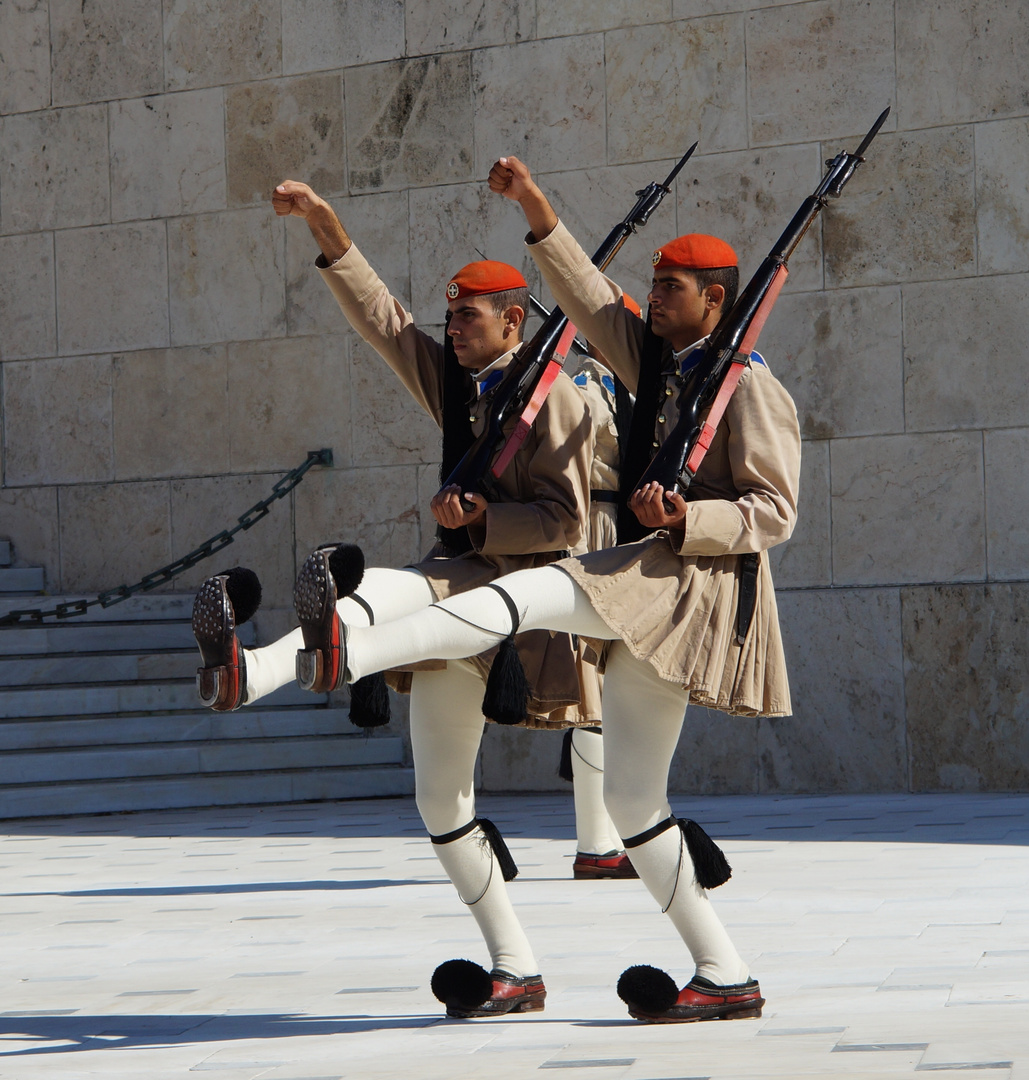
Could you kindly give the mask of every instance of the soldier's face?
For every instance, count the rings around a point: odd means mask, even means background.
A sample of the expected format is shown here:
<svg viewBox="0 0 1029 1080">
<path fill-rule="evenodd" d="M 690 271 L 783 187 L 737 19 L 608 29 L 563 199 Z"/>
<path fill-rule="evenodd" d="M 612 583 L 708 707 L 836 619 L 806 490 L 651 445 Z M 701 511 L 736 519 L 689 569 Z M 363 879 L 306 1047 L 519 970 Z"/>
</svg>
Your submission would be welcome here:
<svg viewBox="0 0 1029 1080">
<path fill-rule="evenodd" d="M 674 349 L 682 349 L 696 341 L 709 331 L 705 328 L 705 318 L 711 307 L 711 297 L 707 296 L 709 289 L 699 293 L 695 277 L 687 271 L 680 269 L 665 269 L 655 271 L 650 292 L 648 298 L 652 327 L 656 335 L 670 341 Z"/>
<path fill-rule="evenodd" d="M 512 322 L 507 311 L 501 317 L 494 314 L 489 296 L 474 296 L 450 301 L 447 306 L 451 316 L 447 332 L 451 339 L 458 361 L 462 367 L 472 371 L 480 371 L 518 344 L 517 321 Z"/>
</svg>

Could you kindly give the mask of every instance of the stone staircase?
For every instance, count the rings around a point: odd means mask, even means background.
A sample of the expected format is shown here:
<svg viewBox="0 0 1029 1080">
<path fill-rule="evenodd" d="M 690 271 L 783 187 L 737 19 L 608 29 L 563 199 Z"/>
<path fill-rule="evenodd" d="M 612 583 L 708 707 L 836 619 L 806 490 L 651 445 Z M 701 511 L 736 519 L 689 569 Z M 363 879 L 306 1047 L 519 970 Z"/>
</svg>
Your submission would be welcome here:
<svg viewBox="0 0 1029 1080">
<path fill-rule="evenodd" d="M 198 706 L 194 676 L 199 657 L 190 629 L 192 595 L 152 594 L 135 596 L 105 610 L 98 606 L 67 620 L 0 628 L 0 819 L 155 809 L 401 795 L 413 792 L 413 770 L 402 765 L 402 741 L 388 730 L 367 734 L 349 723 L 348 711 L 290 685 L 250 709 L 218 714 Z M 43 595 L 43 570 L 11 567 L 10 543 L 0 540 L 0 614 L 16 608 L 52 607 L 64 598 Z M 247 624 L 240 635 L 245 645 L 253 644 L 253 629 Z"/>
</svg>

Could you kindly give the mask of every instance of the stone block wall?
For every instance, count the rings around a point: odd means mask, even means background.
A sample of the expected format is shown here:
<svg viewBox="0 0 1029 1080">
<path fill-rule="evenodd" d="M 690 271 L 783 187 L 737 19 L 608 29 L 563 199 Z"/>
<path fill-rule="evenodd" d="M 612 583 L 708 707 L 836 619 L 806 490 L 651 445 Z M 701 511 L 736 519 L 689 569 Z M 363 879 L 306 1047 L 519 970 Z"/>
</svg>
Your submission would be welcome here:
<svg viewBox="0 0 1029 1080">
<path fill-rule="evenodd" d="M 229 524 L 311 449 L 332 446 L 336 467 L 316 472 L 232 548 L 231 559 L 260 569 L 268 597 L 267 634 L 285 621 L 296 563 L 315 542 L 344 537 L 364 543 L 371 560 L 399 566 L 428 547 L 439 435 L 342 319 L 312 268 L 314 249 L 303 223 L 275 219 L 268 194 L 283 177 L 306 179 L 333 201 L 357 242 L 424 326 L 439 329 L 448 274 L 481 251 L 531 270 L 518 208 L 488 193 L 482 178 L 501 152 L 527 160 L 572 230 L 590 247 L 628 210 L 634 189 L 662 176 L 694 138 L 701 146 L 644 234 L 625 245 L 611 272 L 642 302 L 654 245 L 683 231 L 719 232 L 739 249 L 744 277 L 753 270 L 836 151 L 853 146 L 885 104 L 894 109 L 864 165 L 803 241 L 761 347 L 797 401 L 805 442 L 801 519 L 793 540 L 773 553 L 796 715 L 776 721 L 732 720 L 690 709 L 672 783 L 686 792 L 1026 789 L 1029 701 L 1023 686 L 1029 609 L 1029 392 L 1025 375 L 1029 285 L 1029 12 L 1023 0 L 517 0 L 493 6 L 456 0 L 11 0 L 0 2 L 0 530 L 23 563 L 44 565 L 51 592 L 86 594 L 143 576 Z M 493 788 L 552 787 L 557 737 L 490 730 L 483 761 L 483 783 Z M 180 583 L 191 586 L 213 567 L 199 566 Z"/>
</svg>

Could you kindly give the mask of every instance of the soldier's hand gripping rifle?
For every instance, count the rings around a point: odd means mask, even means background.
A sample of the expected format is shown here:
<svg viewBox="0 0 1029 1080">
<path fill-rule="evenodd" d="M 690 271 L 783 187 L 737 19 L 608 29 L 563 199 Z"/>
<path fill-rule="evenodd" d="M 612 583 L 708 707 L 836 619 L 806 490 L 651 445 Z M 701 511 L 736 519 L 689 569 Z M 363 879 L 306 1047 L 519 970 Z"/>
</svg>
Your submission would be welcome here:
<svg viewBox="0 0 1029 1080">
<path fill-rule="evenodd" d="M 526 438 L 532 423 L 559 372 L 576 331 L 559 308 L 555 306 L 529 343 L 512 362 L 494 391 L 485 415 L 483 430 L 442 486 L 456 485 L 461 492 L 475 492 L 490 500 L 495 494 L 495 483 Z M 670 189 L 671 184 L 697 147 L 694 142 L 662 183 L 653 182 L 637 193 L 637 201 L 624 220 L 614 227 L 592 257 L 593 262 L 601 271 L 607 267 L 627 238 L 645 224 Z M 505 437 L 503 427 L 517 415 L 518 422 L 510 436 Z M 472 510 L 474 504 L 462 499 L 463 509 Z"/>
<path fill-rule="evenodd" d="M 711 443 L 720 420 L 787 276 L 789 257 L 830 197 L 838 198 L 891 110 L 884 110 L 854 153 L 841 152 L 827 163 L 827 172 L 816 189 L 803 203 L 758 270 L 710 338 L 703 357 L 685 374 L 677 401 L 679 418 L 635 488 L 654 481 L 666 491 L 682 494 L 689 488 Z M 675 508 L 665 499 L 665 509 L 671 514 Z"/>
</svg>

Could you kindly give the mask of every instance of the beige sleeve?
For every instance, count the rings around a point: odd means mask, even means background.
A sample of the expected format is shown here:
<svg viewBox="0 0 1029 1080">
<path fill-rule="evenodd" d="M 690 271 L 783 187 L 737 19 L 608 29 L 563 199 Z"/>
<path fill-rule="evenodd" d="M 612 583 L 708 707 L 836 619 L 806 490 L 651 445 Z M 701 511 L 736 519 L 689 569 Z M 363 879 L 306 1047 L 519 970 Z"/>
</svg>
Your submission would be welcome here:
<svg viewBox="0 0 1029 1080">
<path fill-rule="evenodd" d="M 728 405 L 722 421 L 728 428 L 727 446 L 733 485 L 740 494 L 735 501 L 716 499 L 689 502 L 684 539 L 678 550 L 681 555 L 710 555 L 737 554 L 765 550 L 789 539 L 797 518 L 801 448 L 799 427 L 795 405 L 781 384 L 763 367 L 749 368 Z"/>
<path fill-rule="evenodd" d="M 597 269 L 585 252 L 561 222 L 543 241 L 527 242 L 528 249 L 559 306 L 589 341 L 603 353 L 614 371 L 632 394 L 636 392 L 645 322 L 624 307 L 621 288 Z"/>
<path fill-rule="evenodd" d="M 382 357 L 412 395 L 438 424 L 442 424 L 442 380 L 443 346 L 416 327 L 412 316 L 391 294 L 356 246 L 352 245 L 340 259 L 328 266 L 320 255 L 316 266 L 350 324 Z"/>
<path fill-rule="evenodd" d="M 469 534 L 477 550 L 484 555 L 515 555 L 566 550 L 582 550 L 585 544 L 589 507 L 589 478 L 593 447 L 592 423 L 583 396 L 563 373 L 556 381 L 535 421 L 530 435 L 510 466 L 520 470 L 521 501 L 490 502 L 483 523 L 469 527 Z"/>
</svg>

